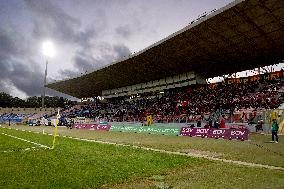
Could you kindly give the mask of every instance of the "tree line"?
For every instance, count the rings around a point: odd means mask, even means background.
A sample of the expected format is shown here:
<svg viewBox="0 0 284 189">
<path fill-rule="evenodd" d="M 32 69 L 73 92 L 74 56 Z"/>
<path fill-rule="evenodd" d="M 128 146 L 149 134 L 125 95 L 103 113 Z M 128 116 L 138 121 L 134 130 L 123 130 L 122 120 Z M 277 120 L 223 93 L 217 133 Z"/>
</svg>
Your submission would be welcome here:
<svg viewBox="0 0 284 189">
<path fill-rule="evenodd" d="M 42 97 L 36 97 L 38 96 L 30 97 L 29 97 L 25 100 L 21 99 L 17 97 L 13 97 L 10 95 L 6 93 L 2 92 L 0 92 L 0 107 L 5 108 L 10 108 L 14 107 L 19 108 L 40 108 L 42 104 Z M 74 102 L 62 97 L 54 96 L 56 97 L 46 96 L 45 99 L 45 107 L 48 108 L 58 108 L 56 107 L 64 108 L 74 103 Z"/>
</svg>

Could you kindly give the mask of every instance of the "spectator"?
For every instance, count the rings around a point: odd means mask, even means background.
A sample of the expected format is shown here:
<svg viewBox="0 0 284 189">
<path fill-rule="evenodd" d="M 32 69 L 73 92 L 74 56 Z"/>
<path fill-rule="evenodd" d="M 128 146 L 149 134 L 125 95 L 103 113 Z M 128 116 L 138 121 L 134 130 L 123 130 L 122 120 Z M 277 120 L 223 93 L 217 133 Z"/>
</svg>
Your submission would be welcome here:
<svg viewBox="0 0 284 189">
<path fill-rule="evenodd" d="M 273 119 L 272 128 L 271 126 L 272 136 L 272 142 L 278 143 L 278 135 L 277 134 L 279 127 L 278 126 L 278 122 L 277 124 L 276 119 Z M 276 140 L 275 142 L 274 140 L 274 136 Z"/>
</svg>

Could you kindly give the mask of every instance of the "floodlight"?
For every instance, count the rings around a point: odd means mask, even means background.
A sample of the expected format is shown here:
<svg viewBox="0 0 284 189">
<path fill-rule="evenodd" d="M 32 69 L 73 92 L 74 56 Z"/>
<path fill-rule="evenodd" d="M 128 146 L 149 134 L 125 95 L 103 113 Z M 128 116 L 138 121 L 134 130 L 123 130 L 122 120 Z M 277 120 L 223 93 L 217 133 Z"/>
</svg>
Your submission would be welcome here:
<svg viewBox="0 0 284 189">
<path fill-rule="evenodd" d="M 44 43 L 43 41 L 42 48 L 42 52 L 44 56 L 50 57 L 54 57 L 55 55 L 55 49 L 53 43 L 50 41 L 45 41 Z"/>
</svg>

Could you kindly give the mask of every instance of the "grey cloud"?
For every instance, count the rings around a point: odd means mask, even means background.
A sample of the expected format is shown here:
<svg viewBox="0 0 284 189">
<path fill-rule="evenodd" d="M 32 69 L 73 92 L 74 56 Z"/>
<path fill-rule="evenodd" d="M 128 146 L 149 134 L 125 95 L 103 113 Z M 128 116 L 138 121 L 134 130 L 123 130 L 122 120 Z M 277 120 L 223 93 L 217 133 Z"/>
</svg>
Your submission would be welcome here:
<svg viewBox="0 0 284 189">
<path fill-rule="evenodd" d="M 131 54 L 131 52 L 128 47 L 127 47 L 123 44 L 117 44 L 119 45 L 114 45 L 113 49 L 116 54 L 116 57 L 119 59 L 124 58 L 122 57 L 127 56 Z"/>
<path fill-rule="evenodd" d="M 79 45 L 84 48 L 89 47 L 91 39 L 96 36 L 96 32 L 94 28 L 91 27 L 79 32 L 78 27 L 79 29 L 81 25 L 81 21 L 67 14 L 63 9 L 47 0 L 43 1 L 33 0 L 25 0 L 27 6 L 33 16 L 34 25 L 33 32 L 34 36 L 39 39 L 50 37 L 56 40 L 56 41 L 60 41 L 66 43 L 74 43 Z"/>
<path fill-rule="evenodd" d="M 19 62 L 13 61 L 14 70 L 12 71 L 10 77 L 9 75 L 9 79 L 13 82 L 14 86 L 20 90 L 20 91 L 24 91 L 28 96 L 39 95 L 41 92 L 43 84 L 43 75 L 36 63 L 32 67 L 27 66 L 25 62 Z"/>
<path fill-rule="evenodd" d="M 41 95 L 43 84 L 43 79 L 44 75 L 42 70 L 38 64 L 28 57 L 31 57 L 32 51 L 26 44 L 25 38 L 18 33 L 15 33 L 15 35 L 12 35 L 0 27 L 0 68 L 1 72 L 0 77 L 0 91 L 2 92 L 11 93 L 12 86 L 23 92 L 28 96 L 37 96 Z M 53 94 L 62 96 L 67 97 L 59 93 L 48 90 L 47 94 Z"/>
<path fill-rule="evenodd" d="M 81 28 L 80 20 L 73 17 L 68 14 L 54 2 L 49 1 L 25 0 L 28 9 L 33 16 L 33 34 L 36 39 L 41 39 L 48 36 L 55 40 L 65 44 L 68 43 L 74 47 L 79 47 L 77 53 L 73 57 L 73 61 L 74 69 L 59 70 L 59 73 L 64 77 L 73 77 L 90 70 L 96 69 L 101 67 L 114 61 L 130 54 L 130 50 L 123 44 L 117 44 L 113 45 L 108 43 L 100 42 L 96 42 L 96 46 L 94 46 L 94 41 L 98 37 L 97 32 L 105 28 L 106 22 L 103 22 L 105 16 L 103 11 L 98 8 L 96 11 L 99 16 L 98 18 L 94 18 L 95 22 L 95 26 L 90 26 L 86 28 Z M 126 25 L 116 29 L 117 34 L 128 38 L 130 34 L 130 28 Z M 92 55 L 94 48 L 98 51 L 101 56 L 99 58 Z"/>
<path fill-rule="evenodd" d="M 43 80 L 42 74 L 40 68 L 36 63 L 31 60 L 27 58 L 27 53 L 31 51 L 26 47 L 24 37 L 17 33 L 13 35 L 0 27 L 0 68 L 1 72 L 0 77 L 1 81 L 0 90 L 8 93 L 10 89 L 7 83 L 11 83 L 18 89 L 24 92 L 28 95 L 33 95 L 40 94 L 40 92 Z"/>
<path fill-rule="evenodd" d="M 75 38 L 75 42 L 79 44 L 80 46 L 85 48 L 89 48 L 91 47 L 91 43 L 90 42 L 93 37 L 96 36 L 96 30 L 95 32 L 94 28 L 88 28 L 83 32 L 81 32 L 77 33 L 76 37 Z"/>
<path fill-rule="evenodd" d="M 115 60 L 118 60 L 129 55 L 130 51 L 128 47 L 127 47 L 123 44 L 117 44 L 113 45 L 113 46 L 108 43 L 104 43 L 99 46 L 101 52 L 104 52 L 102 57 L 98 58 L 95 58 L 91 55 L 85 53 L 85 52 L 81 51 L 77 52 L 74 58 L 74 64 L 75 70 L 68 70 L 68 69 L 60 71 L 61 75 L 66 78 L 74 77 L 91 70 L 98 69 L 106 65 L 111 63 Z"/>
<path fill-rule="evenodd" d="M 0 46 L 1 50 L 0 53 L 3 54 L 7 54 L 12 52 L 17 51 L 16 44 L 12 43 L 11 42 L 7 36 L 6 37 L 6 32 L 4 30 L 0 30 L 0 40 L 1 48 Z"/>
<path fill-rule="evenodd" d="M 12 29 L 5 28 L 0 28 L 0 41 L 1 49 L 0 54 L 3 55 L 11 54 L 18 55 L 23 55 L 27 53 L 30 53 L 31 50 L 29 48 L 26 43 L 27 42 L 23 40 L 23 36 L 18 33 Z M 16 42 L 21 42 L 20 44 Z M 23 47 L 25 48 L 20 48 Z"/>
<path fill-rule="evenodd" d="M 64 70 L 60 70 L 59 72 L 62 77 L 63 75 L 63 78 L 72 78 L 79 75 L 77 74 L 79 73 L 76 69 L 75 71 L 73 70 L 66 69 Z"/>
<path fill-rule="evenodd" d="M 10 86 L 8 85 L 7 84 L 4 80 L 1 79 L 0 84 L 0 92 L 4 92 L 8 94 L 10 94 L 12 92 Z"/>
<path fill-rule="evenodd" d="M 64 77 L 73 77 L 90 70 L 99 68 L 105 65 L 130 54 L 130 50 L 125 45 L 121 44 L 112 45 L 108 43 L 97 42 L 96 47 L 94 47 L 93 43 L 97 36 L 98 30 L 101 30 L 106 23 L 100 22 L 101 18 L 104 18 L 104 12 L 99 9 L 95 9 L 100 16 L 100 19 L 93 18 L 96 20 L 96 27 L 91 27 L 83 28 L 83 30 L 78 30 L 81 26 L 80 20 L 77 19 L 71 16 L 53 2 L 49 1 L 25 0 L 28 9 L 32 15 L 34 25 L 33 32 L 34 38 L 41 39 L 48 36 L 57 41 L 64 43 L 68 43 L 72 45 L 77 45 L 79 48 L 78 52 L 74 55 L 73 59 L 74 69 L 72 70 L 59 70 L 60 74 Z M 130 31 L 128 25 L 117 29 L 117 34 L 126 37 L 130 36 Z M 92 56 L 92 49 L 94 48 L 99 51 L 102 56 L 99 58 Z"/>
<path fill-rule="evenodd" d="M 111 63 L 115 60 L 118 60 L 130 54 L 130 51 L 128 47 L 127 47 L 123 44 L 118 44 L 112 45 L 108 43 L 103 43 L 103 44 L 99 46 L 102 56 L 99 58 L 95 58 L 91 55 L 81 51 L 82 52 L 77 52 L 77 53 L 74 59 L 74 66 L 79 69 L 77 70 L 84 71 L 88 71 L 92 69 L 97 69 L 103 66 Z"/>
<path fill-rule="evenodd" d="M 93 68 L 94 67 L 93 64 L 95 61 L 92 57 L 86 56 L 84 56 L 76 55 L 74 59 L 74 64 L 76 68 L 78 68 L 79 71 L 87 71 Z"/>
<path fill-rule="evenodd" d="M 71 78 L 81 75 L 79 74 L 87 73 L 85 72 L 94 69 L 94 63 L 97 61 L 94 58 L 82 52 L 77 52 L 75 56 L 73 58 L 74 69 L 71 70 L 69 69 L 60 70 L 59 72 L 63 79 L 64 78 Z"/>
<path fill-rule="evenodd" d="M 120 26 L 115 29 L 116 33 L 119 37 L 128 38 L 129 38 L 131 34 L 131 30 L 129 26 L 130 25 L 123 25 L 125 26 Z"/>
<path fill-rule="evenodd" d="M 3 74 L 0 75 L 1 83 L 1 88 L 0 90 L 2 90 L 9 93 L 9 86 L 5 86 L 5 81 L 9 83 L 10 82 L 18 89 L 21 91 L 25 92 L 28 96 L 31 96 L 40 94 L 43 84 L 43 73 L 41 72 L 39 67 L 35 63 L 32 67 L 27 65 L 26 60 L 21 61 L 17 60 L 16 60 L 10 56 L 0 56 L 0 69 Z M 1 45 L 0 47 L 0 52 L 1 50 Z"/>
</svg>

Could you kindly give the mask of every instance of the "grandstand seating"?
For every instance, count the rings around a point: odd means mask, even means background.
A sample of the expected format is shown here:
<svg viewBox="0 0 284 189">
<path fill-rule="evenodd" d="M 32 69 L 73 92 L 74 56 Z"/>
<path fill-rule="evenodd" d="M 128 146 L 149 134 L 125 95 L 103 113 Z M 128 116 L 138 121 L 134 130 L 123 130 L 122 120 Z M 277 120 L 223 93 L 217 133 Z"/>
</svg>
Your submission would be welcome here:
<svg viewBox="0 0 284 189">
<path fill-rule="evenodd" d="M 58 109 L 52 108 L 15 108 L 17 107 L 9 108 L 1 108 L 0 106 L 0 113 L 16 113 L 14 114 L 25 113 L 33 114 L 42 113 L 50 113 L 55 111 Z"/>
<path fill-rule="evenodd" d="M 190 87 L 172 88 L 166 90 L 164 96 L 155 96 L 148 94 L 147 96 L 135 98 L 130 100 L 125 98 L 115 99 L 109 100 L 107 103 L 105 102 L 96 101 L 96 103 L 89 105 L 77 106 L 69 111 L 64 111 L 64 116 L 70 117 L 83 116 L 96 119 L 101 118 L 107 119 L 109 121 L 137 121 L 149 114 L 153 115 L 155 121 L 164 122 L 174 122 L 172 121 L 184 122 L 190 120 L 209 119 L 205 115 L 218 114 L 222 119 L 222 115 L 228 115 L 241 109 L 271 109 L 279 107 L 283 102 L 284 93 L 278 90 L 284 86 L 283 80 L 274 80 L 272 81 L 258 81 L 247 83 L 240 83 L 232 84 L 218 83 L 213 85 L 195 85 Z M 218 121 L 215 116 L 212 121 Z"/>
<path fill-rule="evenodd" d="M 144 94 L 132 96 L 132 99 L 126 96 L 130 93 L 125 92 L 118 98 L 114 98 L 102 101 L 98 99 L 91 104 L 86 105 L 82 104 L 71 105 L 61 110 L 61 116 L 69 118 L 82 117 L 91 118 L 95 121 L 101 119 L 109 121 L 119 121 L 117 122 L 128 121 L 135 122 L 144 120 L 147 114 L 152 114 L 155 122 L 161 122 L 165 123 L 174 122 L 208 121 L 213 122 L 221 122 L 220 119 L 232 120 L 233 113 L 240 112 L 246 110 L 252 111 L 262 109 L 271 109 L 278 108 L 284 101 L 284 90 L 283 92 L 284 82 L 280 79 L 268 81 L 256 81 L 244 83 L 239 83 L 229 84 L 225 82 L 217 83 L 213 84 L 184 86 L 177 87 L 173 84 L 167 89 L 163 95 L 159 93 L 154 94 L 151 90 L 143 89 Z M 57 113 L 56 109 L 12 108 L 8 109 L 0 108 L 0 121 L 4 122 L 8 120 L 15 122 L 19 122 L 28 118 L 33 119 L 39 119 L 43 117 L 55 118 Z M 159 81 L 153 81 L 150 85 L 159 83 Z"/>
<path fill-rule="evenodd" d="M 43 117 L 49 117 L 57 112 L 57 109 L 51 108 L 0 108 L 0 123 L 6 123 L 10 121 L 12 123 L 20 123 L 28 121 L 28 119 L 40 119 Z"/>
</svg>

